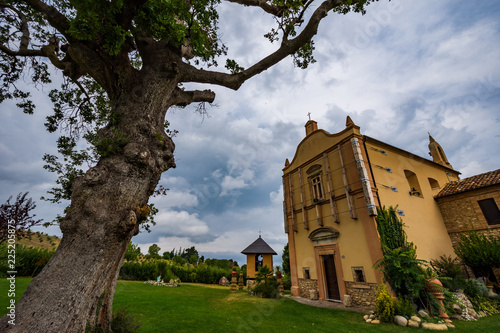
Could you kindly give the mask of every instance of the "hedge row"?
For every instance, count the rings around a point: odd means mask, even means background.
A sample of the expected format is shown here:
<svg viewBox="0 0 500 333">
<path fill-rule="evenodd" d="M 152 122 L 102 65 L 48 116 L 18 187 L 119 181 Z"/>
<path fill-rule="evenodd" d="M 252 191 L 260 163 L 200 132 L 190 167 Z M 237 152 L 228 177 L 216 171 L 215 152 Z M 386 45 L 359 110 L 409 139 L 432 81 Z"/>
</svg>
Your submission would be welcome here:
<svg viewBox="0 0 500 333">
<path fill-rule="evenodd" d="M 164 260 L 150 260 L 146 261 L 130 261 L 124 262 L 120 270 L 119 278 L 126 280 L 140 280 L 138 281 L 155 280 L 159 275 L 166 283 L 171 279 L 179 278 L 183 282 L 191 282 L 209 284 L 218 283 L 221 278 L 224 277 L 230 279 L 232 270 L 228 268 L 226 269 L 216 267 L 212 267 L 203 265 L 196 267 L 188 265 L 176 265 Z"/>
<path fill-rule="evenodd" d="M 208 266 L 204 264 L 194 267 L 188 264 L 180 265 L 164 260 L 147 260 L 145 261 L 125 261 L 120 270 L 119 279 L 144 281 L 149 280 L 156 280 L 159 275 L 166 283 L 171 279 L 175 279 L 179 278 L 182 282 L 191 282 L 209 284 L 218 283 L 222 277 L 231 278 L 232 269 Z M 15 249 L 15 271 L 17 271 L 17 276 L 27 276 L 34 277 L 40 273 L 55 251 L 50 251 L 45 249 L 29 248 L 19 245 Z M 0 245 L 0 277 L 5 277 L 6 271 L 13 271 L 9 265 L 9 249 L 7 243 Z"/>
<path fill-rule="evenodd" d="M 14 259 L 13 255 L 15 255 L 15 271 L 17 271 L 16 276 L 29 276 L 33 277 L 39 274 L 40 272 L 49 260 L 55 251 L 51 251 L 46 249 L 29 248 L 18 244 L 14 249 L 5 244 L 0 245 L 0 276 L 4 278 L 7 271 L 13 271 L 10 265 Z"/>
</svg>

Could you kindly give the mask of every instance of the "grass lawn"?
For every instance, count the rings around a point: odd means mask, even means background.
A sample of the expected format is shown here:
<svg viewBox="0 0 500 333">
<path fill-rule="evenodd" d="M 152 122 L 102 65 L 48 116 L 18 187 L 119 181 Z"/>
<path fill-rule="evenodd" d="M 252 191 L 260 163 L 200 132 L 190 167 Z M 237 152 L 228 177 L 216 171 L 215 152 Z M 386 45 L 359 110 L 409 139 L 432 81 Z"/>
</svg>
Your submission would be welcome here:
<svg viewBox="0 0 500 333">
<path fill-rule="evenodd" d="M 213 285 L 185 284 L 178 288 L 156 287 L 139 282 L 118 281 L 113 308 L 118 309 L 126 307 L 137 315 L 143 324 L 138 332 L 292 332 L 408 332 L 416 330 L 387 324 L 374 325 L 364 323 L 361 313 L 332 309 L 318 308 L 302 304 L 286 298 L 276 299 L 262 299 L 249 296 L 244 292 L 231 293 L 228 287 L 221 287 Z M 452 332 L 500 332 L 500 314 L 471 322 L 455 321 L 456 329 Z M 7 292 L 8 284 L 6 279 L 0 279 L 0 315 L 6 314 L 8 301 Z M 17 278 L 17 296 L 21 295 L 31 279 Z"/>
</svg>

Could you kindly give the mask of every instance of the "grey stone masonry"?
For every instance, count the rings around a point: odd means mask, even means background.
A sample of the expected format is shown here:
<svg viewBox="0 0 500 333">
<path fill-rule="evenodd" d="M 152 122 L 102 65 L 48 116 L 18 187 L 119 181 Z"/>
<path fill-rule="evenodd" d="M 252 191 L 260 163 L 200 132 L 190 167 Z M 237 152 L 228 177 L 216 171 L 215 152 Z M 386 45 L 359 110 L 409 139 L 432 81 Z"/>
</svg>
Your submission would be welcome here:
<svg viewBox="0 0 500 333">
<path fill-rule="evenodd" d="M 299 279 L 299 282 L 300 296 L 306 298 L 310 298 L 311 292 L 311 291 L 318 292 L 318 281 L 315 279 Z"/>
<path fill-rule="evenodd" d="M 352 304 L 354 306 L 360 306 L 364 307 L 375 306 L 375 294 L 378 287 L 377 284 L 371 283 L 363 283 L 357 282 L 347 281 L 345 282 L 347 294 L 351 296 Z"/>
</svg>

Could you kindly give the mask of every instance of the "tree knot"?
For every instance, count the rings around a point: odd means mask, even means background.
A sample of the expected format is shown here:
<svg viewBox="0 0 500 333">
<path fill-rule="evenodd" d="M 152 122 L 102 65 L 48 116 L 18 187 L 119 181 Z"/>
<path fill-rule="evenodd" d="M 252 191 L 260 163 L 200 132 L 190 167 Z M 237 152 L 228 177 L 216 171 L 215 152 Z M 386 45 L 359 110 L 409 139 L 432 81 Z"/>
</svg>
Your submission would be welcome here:
<svg viewBox="0 0 500 333">
<path fill-rule="evenodd" d="M 100 184 L 104 183 L 107 178 L 108 172 L 107 168 L 104 166 L 97 166 L 92 168 L 91 168 L 86 172 L 85 176 L 85 180 L 89 185 L 93 185 Z"/>
</svg>

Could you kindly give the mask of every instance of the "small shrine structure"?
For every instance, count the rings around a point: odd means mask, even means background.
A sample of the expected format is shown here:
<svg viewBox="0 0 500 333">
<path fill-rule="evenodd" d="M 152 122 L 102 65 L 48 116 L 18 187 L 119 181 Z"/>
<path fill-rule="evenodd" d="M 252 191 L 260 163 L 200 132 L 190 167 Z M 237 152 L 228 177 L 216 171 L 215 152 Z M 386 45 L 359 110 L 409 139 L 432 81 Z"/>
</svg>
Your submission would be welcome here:
<svg viewBox="0 0 500 333">
<path fill-rule="evenodd" d="M 256 275 L 260 267 L 267 265 L 272 271 L 273 267 L 273 255 L 278 255 L 262 238 L 260 234 L 258 240 L 256 240 L 240 253 L 247 255 L 247 275 L 248 279 L 255 279 Z"/>
</svg>

